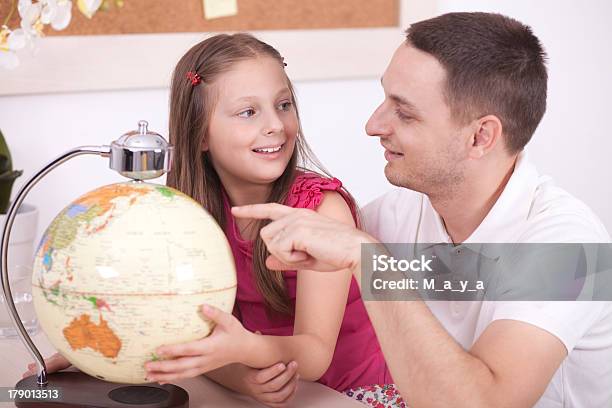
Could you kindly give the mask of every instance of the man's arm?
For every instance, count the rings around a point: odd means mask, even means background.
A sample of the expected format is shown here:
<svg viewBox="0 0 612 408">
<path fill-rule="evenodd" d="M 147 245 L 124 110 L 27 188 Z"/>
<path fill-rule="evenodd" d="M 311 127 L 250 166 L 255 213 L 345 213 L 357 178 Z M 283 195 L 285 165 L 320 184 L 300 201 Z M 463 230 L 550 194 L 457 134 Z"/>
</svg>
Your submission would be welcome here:
<svg viewBox="0 0 612 408">
<path fill-rule="evenodd" d="M 422 300 L 401 302 L 366 302 L 367 309 L 393 377 L 408 404 L 415 407 L 448 406 L 484 407 L 495 406 L 531 406 L 538 400 L 557 369 L 567 354 L 565 347 L 557 337 L 535 326 L 514 320 L 497 320 L 487 328 L 469 351 L 464 350 L 445 330 Z M 233 214 L 238 217 L 251 218 L 269 218 L 274 221 L 262 229 L 261 234 L 272 256 L 266 262 L 278 269 L 295 269 L 306 268 L 331 271 L 349 267 L 360 283 L 360 247 L 362 243 L 378 243 L 374 239 L 363 232 L 310 212 L 288 208 L 277 204 L 266 204 L 233 208 Z"/>
<path fill-rule="evenodd" d="M 495 320 L 482 334 L 469 351 L 464 350 L 447 332 L 422 301 L 390 301 L 382 302 L 370 301 L 365 304 L 393 378 L 407 404 L 413 407 L 492 407 L 531 407 L 540 397 L 567 353 L 564 344 L 550 333 L 527 323 L 511 320 Z"/>
</svg>

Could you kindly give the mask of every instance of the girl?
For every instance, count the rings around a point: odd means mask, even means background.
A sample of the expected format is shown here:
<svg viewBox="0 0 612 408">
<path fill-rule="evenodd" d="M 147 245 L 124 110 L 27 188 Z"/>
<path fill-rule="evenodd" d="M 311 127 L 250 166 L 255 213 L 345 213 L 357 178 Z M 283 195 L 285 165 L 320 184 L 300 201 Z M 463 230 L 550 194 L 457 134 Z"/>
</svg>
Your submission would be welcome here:
<svg viewBox="0 0 612 408">
<path fill-rule="evenodd" d="M 357 286 L 349 271 L 331 274 L 306 271 L 283 273 L 269 270 L 265 263 L 267 252 L 258 232 L 266 223 L 233 218 L 230 210 L 232 206 L 278 201 L 290 206 L 311 209 L 330 217 L 354 225 L 357 221 L 354 202 L 339 180 L 305 170 L 307 164 L 317 164 L 303 138 L 292 85 L 285 72 L 283 59 L 275 48 L 247 34 L 213 36 L 194 46 L 181 58 L 173 74 L 170 101 L 170 141 L 175 147 L 173 170 L 168 174 L 167 184 L 191 196 L 209 211 L 225 231 L 235 258 L 238 282 L 236 303 L 233 315 L 203 305 L 202 313 L 217 324 L 212 334 L 206 338 L 190 343 L 159 347 L 158 352 L 164 360 L 147 363 L 148 380 L 163 382 L 204 374 L 221 384 L 272 406 L 286 402 L 294 391 L 297 378 L 318 382 L 367 402 L 383 402 L 385 406 L 400 406 L 399 394 L 389 385 L 383 388 L 375 384 L 392 384 L 379 344 L 370 323 Z M 258 372 L 260 377 L 259 386 L 252 385 Z"/>
</svg>

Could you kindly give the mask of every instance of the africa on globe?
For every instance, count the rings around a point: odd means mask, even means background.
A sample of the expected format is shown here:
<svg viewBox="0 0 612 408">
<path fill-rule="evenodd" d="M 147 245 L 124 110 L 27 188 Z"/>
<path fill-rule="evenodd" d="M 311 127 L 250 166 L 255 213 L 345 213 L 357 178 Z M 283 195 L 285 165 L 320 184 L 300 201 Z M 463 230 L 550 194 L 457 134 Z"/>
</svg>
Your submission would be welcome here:
<svg viewBox="0 0 612 408">
<path fill-rule="evenodd" d="M 66 207 L 52 222 L 43 235 L 35 255 L 32 281 L 34 304 L 41 327 L 54 347 L 76 367 L 85 373 L 108 381 L 126 383 L 146 383 L 144 362 L 157 359 L 155 349 L 164 344 L 173 344 L 196 340 L 210 334 L 211 323 L 200 314 L 200 305 L 207 303 L 228 312 L 232 312 L 236 291 L 236 273 L 232 254 L 223 232 L 213 218 L 195 201 L 181 192 L 165 186 L 140 182 L 127 182 L 105 186 L 85 194 Z"/>
</svg>

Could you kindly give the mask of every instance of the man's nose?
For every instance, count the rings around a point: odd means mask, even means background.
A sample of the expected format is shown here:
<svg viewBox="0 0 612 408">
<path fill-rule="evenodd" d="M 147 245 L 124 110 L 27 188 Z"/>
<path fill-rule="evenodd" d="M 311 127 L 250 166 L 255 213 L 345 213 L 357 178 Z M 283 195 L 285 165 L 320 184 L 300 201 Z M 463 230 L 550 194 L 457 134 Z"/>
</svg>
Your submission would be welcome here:
<svg viewBox="0 0 612 408">
<path fill-rule="evenodd" d="M 390 127 L 386 120 L 386 116 L 384 110 L 384 104 L 381 104 L 374 112 L 371 116 L 367 122 L 365 127 L 366 133 L 370 136 L 374 136 L 379 137 L 387 135 L 390 133 Z"/>
</svg>

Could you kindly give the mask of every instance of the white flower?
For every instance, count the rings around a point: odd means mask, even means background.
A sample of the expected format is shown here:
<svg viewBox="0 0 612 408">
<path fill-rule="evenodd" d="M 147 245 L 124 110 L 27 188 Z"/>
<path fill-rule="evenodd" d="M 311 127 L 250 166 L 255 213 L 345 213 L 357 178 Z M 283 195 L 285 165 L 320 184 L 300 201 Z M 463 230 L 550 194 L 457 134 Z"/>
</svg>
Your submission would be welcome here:
<svg viewBox="0 0 612 408">
<path fill-rule="evenodd" d="M 53 29 L 58 31 L 67 27 L 71 19 L 71 14 L 72 2 L 69 0 L 41 0 L 42 5 L 41 20 L 42 24 L 51 24 Z"/>
<path fill-rule="evenodd" d="M 31 50 L 36 51 L 38 39 L 43 36 L 43 29 L 46 24 L 51 24 L 53 28 L 57 30 L 65 28 L 69 23 L 71 16 L 71 8 L 72 4 L 70 0 L 42 0 L 35 2 L 31 0 L 19 0 L 18 7 L 18 11 L 21 17 L 21 31 L 20 36 L 25 44 L 29 45 Z"/>
<path fill-rule="evenodd" d="M 54 18 L 51 22 L 51 25 L 54 30 L 62 30 L 67 27 L 71 19 L 71 15 L 72 3 L 70 0 L 57 0 L 57 10 L 56 14 Z"/>
<path fill-rule="evenodd" d="M 22 30 L 11 31 L 4 25 L 0 31 L 0 67 L 11 69 L 16 68 L 19 64 L 19 60 L 15 51 L 22 48 L 25 46 L 25 39 Z"/>
<path fill-rule="evenodd" d="M 30 0 L 19 0 L 18 7 L 18 11 L 20 16 L 22 20 L 21 23 L 22 27 L 25 25 L 30 26 L 34 25 L 39 18 L 41 14 L 41 4 L 38 2 L 34 3 Z"/>
<path fill-rule="evenodd" d="M 71 0 L 41 0 L 35 3 L 30 0 L 19 0 L 18 6 L 18 10 L 21 17 L 21 26 L 27 36 L 28 40 L 32 37 L 41 37 L 44 25 L 50 24 L 54 30 L 61 30 L 67 27 L 71 19 L 71 12 L 72 4 Z"/>
<path fill-rule="evenodd" d="M 55 30 L 64 30 L 71 21 L 72 13 L 72 0 L 18 0 L 17 9 L 21 19 L 20 28 L 12 30 L 5 26 L 0 27 L 0 67 L 9 68 L 15 68 L 20 64 L 16 52 L 28 45 L 33 52 L 37 51 L 36 42 L 44 35 L 43 30 L 46 25 L 50 25 Z M 91 19 L 101 6 L 104 0 L 77 0 L 78 9 L 87 17 Z M 118 7 L 123 5 L 123 0 L 115 0 Z"/>
<path fill-rule="evenodd" d="M 54 18 L 57 12 L 57 0 L 41 0 L 42 7 L 41 14 L 41 22 L 46 25 L 50 23 Z"/>
<path fill-rule="evenodd" d="M 25 37 L 25 41 L 33 48 L 35 39 L 41 37 L 44 25 L 41 20 L 42 6 L 40 2 L 34 3 L 30 0 L 19 0 L 18 9 L 20 15 L 22 19 L 20 25 Z"/>
<path fill-rule="evenodd" d="M 9 34 L 7 40 L 7 45 L 10 50 L 18 50 L 24 48 L 26 44 L 25 34 L 22 29 L 16 29 Z"/>
<path fill-rule="evenodd" d="M 88 18 L 92 18 L 93 16 L 100 7 L 102 3 L 102 0 L 77 0 L 77 5 L 82 14 L 83 14 Z"/>
</svg>

